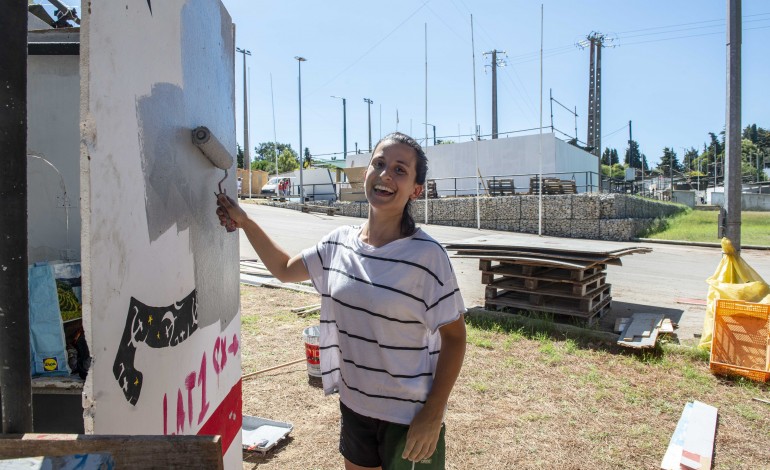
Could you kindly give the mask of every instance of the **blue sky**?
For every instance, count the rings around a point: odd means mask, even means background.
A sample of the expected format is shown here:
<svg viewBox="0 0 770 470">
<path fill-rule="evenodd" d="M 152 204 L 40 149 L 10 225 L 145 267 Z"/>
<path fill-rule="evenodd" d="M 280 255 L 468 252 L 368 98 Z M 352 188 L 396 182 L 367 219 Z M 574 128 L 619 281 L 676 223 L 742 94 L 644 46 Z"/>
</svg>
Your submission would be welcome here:
<svg viewBox="0 0 770 470">
<path fill-rule="evenodd" d="M 425 134 L 425 28 L 427 23 L 427 122 L 436 126 L 437 137 L 465 141 L 474 128 L 473 53 L 475 49 L 476 111 L 482 134 L 491 134 L 491 87 L 490 59 L 482 54 L 495 49 L 505 51 L 505 67 L 498 69 L 498 125 L 500 133 L 539 127 L 540 117 L 540 2 L 513 0 L 391 0 L 387 2 L 355 1 L 267 1 L 222 0 L 236 25 L 236 46 L 252 51 L 247 59 L 251 146 L 273 139 L 273 122 L 277 140 L 299 148 L 297 55 L 308 59 L 302 63 L 302 114 L 303 144 L 315 156 L 342 152 L 342 102 L 330 95 L 346 97 L 348 152 L 368 147 L 367 106 L 363 98 L 371 98 L 372 141 L 397 128 L 421 139 Z M 616 148 L 622 156 L 627 144 L 629 119 L 632 123 L 633 136 L 650 163 L 656 164 L 665 146 L 673 147 L 681 159 L 682 147 L 702 148 L 710 132 L 720 132 L 724 128 L 726 93 L 726 1 L 702 0 L 655 1 L 544 0 L 543 125 L 551 126 L 549 94 L 570 109 L 577 108 L 577 132 L 579 140 L 586 141 L 589 53 L 575 44 L 595 30 L 613 39 L 602 52 L 602 146 Z M 763 0 L 744 0 L 743 4 L 742 81 L 742 123 L 770 127 L 770 96 L 767 85 L 770 74 L 770 3 Z M 242 104 L 243 74 L 241 54 L 236 54 L 236 116 L 239 144 L 243 142 Z M 554 127 L 571 136 L 575 133 L 575 116 L 554 103 Z M 471 17 L 473 13 L 475 48 L 471 48 Z"/>
</svg>

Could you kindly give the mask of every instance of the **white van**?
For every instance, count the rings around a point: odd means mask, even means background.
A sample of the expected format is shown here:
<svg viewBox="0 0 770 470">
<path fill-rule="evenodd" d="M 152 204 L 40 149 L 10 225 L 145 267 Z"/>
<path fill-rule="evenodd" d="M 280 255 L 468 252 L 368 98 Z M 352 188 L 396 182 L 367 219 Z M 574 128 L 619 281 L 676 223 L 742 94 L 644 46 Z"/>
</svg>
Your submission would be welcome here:
<svg viewBox="0 0 770 470">
<path fill-rule="evenodd" d="M 282 197 L 290 195 L 293 189 L 294 183 L 294 177 L 274 177 L 269 179 L 265 185 L 261 189 L 260 194 L 264 197 Z M 282 181 L 288 181 L 288 187 L 283 194 L 279 194 L 279 183 Z"/>
</svg>

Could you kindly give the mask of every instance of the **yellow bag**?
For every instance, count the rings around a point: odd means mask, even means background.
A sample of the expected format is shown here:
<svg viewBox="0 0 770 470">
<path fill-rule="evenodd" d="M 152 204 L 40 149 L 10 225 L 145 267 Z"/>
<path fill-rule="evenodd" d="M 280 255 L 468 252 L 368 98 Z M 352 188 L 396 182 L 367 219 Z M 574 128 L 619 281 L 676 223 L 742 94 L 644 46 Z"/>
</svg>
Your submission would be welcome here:
<svg viewBox="0 0 770 470">
<path fill-rule="evenodd" d="M 717 299 L 738 300 L 750 302 L 770 304 L 770 287 L 755 270 L 750 267 L 736 252 L 731 242 L 726 238 L 722 238 L 721 244 L 724 255 L 714 274 L 705 281 L 710 285 L 707 297 L 707 306 L 702 335 L 699 346 L 704 349 L 711 349 L 715 312 Z"/>
</svg>

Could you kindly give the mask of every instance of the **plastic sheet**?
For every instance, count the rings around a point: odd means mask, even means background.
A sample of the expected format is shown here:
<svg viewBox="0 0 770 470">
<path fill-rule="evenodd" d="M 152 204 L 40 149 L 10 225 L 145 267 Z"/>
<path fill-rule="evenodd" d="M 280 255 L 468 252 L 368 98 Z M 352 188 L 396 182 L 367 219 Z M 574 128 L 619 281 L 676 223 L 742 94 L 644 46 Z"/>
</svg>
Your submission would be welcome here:
<svg viewBox="0 0 770 470">
<path fill-rule="evenodd" d="M 748 265 L 736 252 L 731 242 L 726 238 L 722 238 L 721 243 L 724 255 L 713 275 L 706 280 L 709 285 L 706 314 L 704 320 L 703 330 L 699 346 L 705 349 L 710 349 L 712 341 L 714 324 L 714 316 L 717 299 L 732 300 L 740 300 L 758 303 L 770 303 L 770 287 L 755 270 Z"/>
</svg>

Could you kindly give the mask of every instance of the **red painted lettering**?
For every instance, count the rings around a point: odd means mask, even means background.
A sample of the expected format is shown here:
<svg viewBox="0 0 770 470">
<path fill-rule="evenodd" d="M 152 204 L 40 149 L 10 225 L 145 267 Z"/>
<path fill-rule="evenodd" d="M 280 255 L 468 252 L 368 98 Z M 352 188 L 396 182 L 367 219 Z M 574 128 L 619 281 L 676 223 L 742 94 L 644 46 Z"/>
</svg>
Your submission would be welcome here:
<svg viewBox="0 0 770 470">
<path fill-rule="evenodd" d="M 206 398 L 206 356 L 205 351 L 202 357 L 200 372 L 198 376 L 198 380 L 197 385 L 202 387 L 201 394 L 201 411 L 198 418 L 198 425 L 202 422 L 209 408 L 209 404 Z"/>
<path fill-rule="evenodd" d="M 181 389 L 178 389 L 177 406 L 177 427 L 176 429 L 177 433 L 182 434 L 184 431 L 184 422 L 185 414 L 182 394 Z"/>
</svg>

